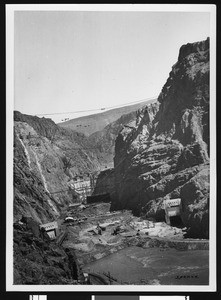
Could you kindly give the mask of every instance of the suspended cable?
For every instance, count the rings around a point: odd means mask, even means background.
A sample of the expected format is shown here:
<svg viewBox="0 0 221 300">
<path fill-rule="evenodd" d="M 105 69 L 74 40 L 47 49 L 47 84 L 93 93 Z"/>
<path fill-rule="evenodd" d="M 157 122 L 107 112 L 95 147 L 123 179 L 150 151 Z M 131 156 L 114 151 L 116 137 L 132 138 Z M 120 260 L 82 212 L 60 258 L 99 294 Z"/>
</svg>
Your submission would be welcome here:
<svg viewBox="0 0 221 300">
<path fill-rule="evenodd" d="M 124 107 L 125 105 L 132 104 L 140 103 L 152 100 L 156 100 L 158 96 L 155 96 L 141 100 L 130 102 L 124 104 L 112 106 L 107 108 L 108 109 L 113 108 Z"/>
<path fill-rule="evenodd" d="M 50 113 L 34 114 L 37 116 L 42 116 L 53 115 L 70 114 L 81 113 L 95 111 L 102 111 L 111 109 L 120 107 L 124 107 L 126 105 L 132 104 L 145 102 L 148 101 L 157 99 L 157 96 L 152 97 L 141 100 L 135 101 L 126 103 L 113 106 L 106 107 L 104 108 L 93 109 L 83 110 L 67 112 L 58 112 Z"/>
<path fill-rule="evenodd" d="M 41 114 L 37 114 L 35 115 L 42 116 L 49 115 L 53 115 L 68 114 L 80 113 L 94 111 L 103 110 L 101 109 L 91 109 L 89 110 L 74 111 L 70 112 L 63 112 L 51 113 Z"/>
</svg>

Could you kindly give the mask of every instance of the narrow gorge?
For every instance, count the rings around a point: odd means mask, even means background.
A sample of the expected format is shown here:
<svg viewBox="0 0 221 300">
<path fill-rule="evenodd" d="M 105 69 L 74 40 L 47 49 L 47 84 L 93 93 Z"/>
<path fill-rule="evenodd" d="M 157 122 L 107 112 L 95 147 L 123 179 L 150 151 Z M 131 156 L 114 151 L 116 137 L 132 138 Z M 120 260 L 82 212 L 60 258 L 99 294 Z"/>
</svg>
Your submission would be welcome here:
<svg viewBox="0 0 221 300">
<path fill-rule="evenodd" d="M 168 78 L 158 98 L 135 110 L 125 109 L 123 114 L 117 112 L 109 113 L 110 121 L 106 124 L 105 117 L 91 128 L 88 135 L 83 133 L 84 129 L 69 121 L 65 124 L 56 124 L 50 119 L 27 115 L 14 111 L 14 198 L 13 202 L 14 234 L 14 284 L 21 284 L 178 284 L 188 284 L 185 277 L 182 283 L 175 280 L 179 270 L 186 263 L 185 276 L 189 276 L 194 268 L 194 276 L 199 276 L 197 284 L 208 284 L 209 214 L 210 163 L 209 108 L 209 59 L 209 38 L 204 41 L 183 45 L 180 49 L 177 62 L 173 66 Z M 173 199 L 180 199 L 180 222 L 168 223 L 165 216 L 165 203 Z M 56 236 L 52 241 L 41 227 L 51 223 L 55 224 Z M 128 274 L 135 272 L 133 280 L 121 267 L 121 260 L 129 269 Z M 157 262 L 163 251 L 165 258 L 160 267 Z M 86 124 L 90 118 L 84 117 L 81 124 Z M 177 265 L 172 263 L 173 257 L 177 258 Z M 192 258 L 196 264 L 191 268 Z M 201 252 L 203 261 L 198 260 Z M 150 268 L 149 274 L 146 267 Z"/>
</svg>

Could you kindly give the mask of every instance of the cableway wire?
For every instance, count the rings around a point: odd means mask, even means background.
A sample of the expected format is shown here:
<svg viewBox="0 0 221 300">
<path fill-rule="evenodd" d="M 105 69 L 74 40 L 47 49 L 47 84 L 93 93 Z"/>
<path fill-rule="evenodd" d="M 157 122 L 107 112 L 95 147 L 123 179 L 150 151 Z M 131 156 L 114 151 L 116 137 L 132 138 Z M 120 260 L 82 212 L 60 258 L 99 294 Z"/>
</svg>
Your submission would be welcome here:
<svg viewBox="0 0 221 300">
<path fill-rule="evenodd" d="M 111 106 L 103 108 L 93 109 L 77 111 L 67 112 L 58 112 L 50 113 L 34 114 L 37 116 L 43 116 L 52 115 L 69 114 L 82 113 L 86 112 L 97 111 L 109 110 L 110 109 L 124 107 L 126 105 L 132 104 L 145 102 L 148 101 L 157 99 L 158 96 L 152 96 L 154 97 L 147 98 L 142 100 L 130 102 L 119 105 Z"/>
</svg>

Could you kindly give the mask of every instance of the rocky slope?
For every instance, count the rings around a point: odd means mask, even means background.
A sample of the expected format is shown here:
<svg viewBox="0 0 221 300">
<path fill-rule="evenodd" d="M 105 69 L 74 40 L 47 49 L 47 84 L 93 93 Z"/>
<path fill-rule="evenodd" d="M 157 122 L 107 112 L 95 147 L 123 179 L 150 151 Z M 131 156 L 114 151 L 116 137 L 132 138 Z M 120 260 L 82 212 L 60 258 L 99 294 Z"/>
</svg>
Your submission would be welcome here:
<svg viewBox="0 0 221 300">
<path fill-rule="evenodd" d="M 116 120 L 110 123 L 101 130 L 95 132 L 91 134 L 88 138 L 91 144 L 95 146 L 98 150 L 100 154 L 99 159 L 100 159 L 100 163 L 107 168 L 113 168 L 114 162 L 113 162 L 115 151 L 115 141 L 118 134 L 123 128 L 125 124 L 131 124 L 136 122 L 137 110 L 141 109 L 144 105 L 145 102 L 142 102 L 142 106 L 141 104 L 129 107 L 134 109 L 135 110 L 128 112 L 130 113 L 125 113 L 122 115 Z M 148 103 L 152 103 L 156 102 L 156 100 L 149 100 Z"/>
<path fill-rule="evenodd" d="M 127 114 L 122 115 L 120 118 L 113 122 L 112 122 L 106 126 L 103 130 L 98 131 L 92 134 L 88 137 L 89 141 L 96 147 L 97 147 L 101 154 L 100 158 L 103 165 L 109 168 L 113 168 L 113 161 L 115 150 L 115 140 L 118 134 L 124 126 L 126 124 L 137 121 L 136 120 L 136 111 L 134 111 Z"/>
<path fill-rule="evenodd" d="M 98 169 L 100 166 L 96 151 L 92 148 L 83 134 L 78 133 L 61 128 L 55 124 L 52 120 L 25 115 L 15 111 L 14 118 L 14 214 L 14 221 L 19 220 L 23 216 L 30 216 L 38 223 L 46 222 L 54 219 L 59 216 L 61 209 L 65 208 L 70 203 L 78 201 L 77 196 L 71 188 L 75 177 Z"/>
<path fill-rule="evenodd" d="M 152 102 L 152 100 L 145 100 L 141 102 L 133 105 L 130 105 L 113 109 L 100 113 L 87 116 L 85 116 L 73 119 L 66 121 L 67 122 L 58 123 L 58 125 L 64 128 L 74 130 L 74 131 L 82 133 L 88 136 L 98 131 L 102 131 L 106 126 L 120 118 L 123 114 L 127 114 L 131 112 L 135 111 L 139 109 L 148 103 Z"/>
<path fill-rule="evenodd" d="M 130 124 L 122 129 L 116 140 L 114 161 L 115 169 L 115 179 L 117 196 L 112 205 L 112 209 L 122 209 L 127 208 L 131 209 L 137 214 L 143 214 L 161 221 L 164 217 L 163 204 L 164 199 L 181 197 L 184 211 L 182 217 L 184 225 L 189 228 L 189 236 L 196 237 L 208 237 L 209 182 L 209 39 L 204 41 L 182 46 L 180 50 L 177 63 L 173 66 L 168 79 L 158 98 L 158 102 L 149 105 L 138 112 L 135 124 Z"/>
<path fill-rule="evenodd" d="M 38 224 L 30 218 L 23 218 L 24 223 L 14 223 L 14 248 L 13 246 L 14 254 L 14 284 L 77 284 L 82 283 L 84 279 L 81 267 L 76 258 L 74 251 L 70 249 L 65 249 L 49 239 L 47 236 L 41 236 L 39 230 Z"/>
<path fill-rule="evenodd" d="M 110 195 L 110 199 L 114 199 L 115 195 L 115 181 L 114 170 L 113 168 L 111 169 L 107 169 L 100 172 L 96 180 L 96 182 L 92 195 L 103 194 L 109 193 Z"/>
</svg>

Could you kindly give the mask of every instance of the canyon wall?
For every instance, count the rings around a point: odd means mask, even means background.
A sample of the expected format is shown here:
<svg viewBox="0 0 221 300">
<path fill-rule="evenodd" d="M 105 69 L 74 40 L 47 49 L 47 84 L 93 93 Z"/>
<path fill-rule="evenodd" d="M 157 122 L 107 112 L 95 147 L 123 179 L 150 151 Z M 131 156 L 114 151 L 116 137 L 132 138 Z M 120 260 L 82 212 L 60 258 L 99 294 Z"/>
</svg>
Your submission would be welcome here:
<svg viewBox="0 0 221 300">
<path fill-rule="evenodd" d="M 90 145 L 84 135 L 79 133 L 74 132 L 58 127 L 51 119 L 40 118 L 15 112 L 14 115 L 14 209 L 14 221 L 18 221 L 23 216 L 27 216 L 32 217 L 37 223 L 44 223 L 56 219 L 62 210 L 70 204 L 80 200 L 78 195 L 74 192 L 73 188 L 76 176 L 93 171 L 98 169 L 100 165 L 95 151 L 90 149 Z"/>
<path fill-rule="evenodd" d="M 183 45 L 180 49 L 177 62 L 173 67 L 156 103 L 151 104 L 137 111 L 136 121 L 123 127 L 116 140 L 114 161 L 115 173 L 116 197 L 112 205 L 112 209 L 132 209 L 135 214 L 162 220 L 164 219 L 163 200 L 174 198 L 181 198 L 183 209 L 182 218 L 184 225 L 188 227 L 188 235 L 192 237 L 208 237 L 209 209 L 209 39 L 204 41 Z"/>
</svg>

